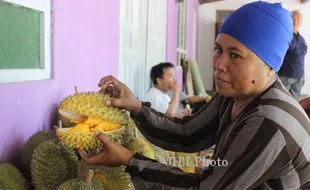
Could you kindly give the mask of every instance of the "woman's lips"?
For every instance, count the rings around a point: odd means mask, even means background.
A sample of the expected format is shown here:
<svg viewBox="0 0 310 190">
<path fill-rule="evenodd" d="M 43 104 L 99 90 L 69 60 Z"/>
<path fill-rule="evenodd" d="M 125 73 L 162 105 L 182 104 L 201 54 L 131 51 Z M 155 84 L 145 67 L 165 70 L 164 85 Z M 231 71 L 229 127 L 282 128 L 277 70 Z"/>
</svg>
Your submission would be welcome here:
<svg viewBox="0 0 310 190">
<path fill-rule="evenodd" d="M 217 78 L 216 76 L 215 81 L 218 86 L 224 86 L 229 84 L 231 83 L 218 77 Z"/>
</svg>

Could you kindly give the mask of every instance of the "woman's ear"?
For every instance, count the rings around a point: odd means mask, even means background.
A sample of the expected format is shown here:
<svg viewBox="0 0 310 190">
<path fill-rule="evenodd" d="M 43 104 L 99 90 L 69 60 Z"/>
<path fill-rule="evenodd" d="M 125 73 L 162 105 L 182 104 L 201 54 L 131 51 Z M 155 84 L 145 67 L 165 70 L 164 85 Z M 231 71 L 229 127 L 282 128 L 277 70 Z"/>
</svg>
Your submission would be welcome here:
<svg viewBox="0 0 310 190">
<path fill-rule="evenodd" d="M 275 75 L 275 71 L 271 68 L 269 68 L 269 70 L 267 74 L 269 77 L 273 77 Z"/>
</svg>

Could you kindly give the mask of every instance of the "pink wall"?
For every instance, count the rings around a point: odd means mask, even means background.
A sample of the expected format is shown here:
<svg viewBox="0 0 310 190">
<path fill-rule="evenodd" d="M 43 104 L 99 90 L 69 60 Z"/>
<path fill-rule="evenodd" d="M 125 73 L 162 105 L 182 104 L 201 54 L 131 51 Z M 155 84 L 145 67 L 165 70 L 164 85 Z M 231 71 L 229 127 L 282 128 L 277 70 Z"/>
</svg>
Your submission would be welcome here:
<svg viewBox="0 0 310 190">
<path fill-rule="evenodd" d="M 0 103 L 0 118 L 2 126 L 0 140 L 0 162 L 5 161 L 19 162 L 19 153 L 25 141 L 35 132 L 42 129 L 49 129 L 55 120 L 55 114 L 57 106 L 62 97 L 74 92 L 74 85 L 78 86 L 80 91 L 93 90 L 97 90 L 97 84 L 100 78 L 105 75 L 112 74 L 117 76 L 118 72 L 118 61 L 119 23 L 117 22 L 119 18 L 119 0 L 112 0 L 108 1 L 96 0 L 80 1 L 77 4 L 75 0 L 54 0 L 53 5 L 54 14 L 53 17 L 53 41 L 54 45 L 53 52 L 54 79 L 47 81 L 42 81 L 8 84 L 0 84 L 0 90 L 1 94 Z"/>
<path fill-rule="evenodd" d="M 168 0 L 167 13 L 167 29 L 166 48 L 166 57 L 167 61 L 172 63 L 175 64 L 176 64 L 177 60 L 177 54 L 176 50 L 177 46 L 178 26 L 178 6 L 175 0 Z"/>
<path fill-rule="evenodd" d="M 176 48 L 177 50 L 178 26 L 178 2 L 177 4 L 175 0 L 168 0 L 167 21 L 167 35 L 166 58 L 168 62 L 172 62 L 174 64 L 178 63 L 177 62 L 177 55 Z M 188 3 L 187 7 L 187 42 L 186 46 L 189 59 L 190 58 L 192 58 L 192 53 L 193 47 L 192 49 L 193 41 L 193 12 L 194 8 L 199 6 L 198 1 L 199 0 L 190 0 L 186 2 Z M 182 81 L 182 70 L 177 68 L 176 71 L 176 78 L 177 78 L 180 85 L 181 85 Z"/>
<path fill-rule="evenodd" d="M 118 77 L 119 37 L 119 0 L 108 0 L 110 1 L 95 0 L 81 1 L 77 4 L 75 0 L 53 0 L 53 66 L 54 71 L 52 80 L 7 84 L 0 84 L 0 90 L 1 94 L 0 103 L 0 118 L 2 127 L 0 135 L 0 162 L 7 161 L 11 161 L 18 164 L 20 157 L 20 151 L 27 139 L 34 133 L 39 130 L 48 130 L 53 126 L 56 119 L 56 111 L 59 101 L 64 97 L 74 92 L 74 86 L 77 85 L 80 91 L 86 91 L 97 90 L 97 84 L 100 78 L 105 75 L 112 74 Z M 178 9 L 175 0 L 168 0 L 167 47 L 167 60 L 176 64 L 177 32 L 177 27 Z M 192 52 L 192 15 L 193 1 L 189 1 L 188 20 L 188 44 L 187 46 L 190 57 Z M 178 77 L 181 83 L 182 73 L 178 72 Z"/>
</svg>

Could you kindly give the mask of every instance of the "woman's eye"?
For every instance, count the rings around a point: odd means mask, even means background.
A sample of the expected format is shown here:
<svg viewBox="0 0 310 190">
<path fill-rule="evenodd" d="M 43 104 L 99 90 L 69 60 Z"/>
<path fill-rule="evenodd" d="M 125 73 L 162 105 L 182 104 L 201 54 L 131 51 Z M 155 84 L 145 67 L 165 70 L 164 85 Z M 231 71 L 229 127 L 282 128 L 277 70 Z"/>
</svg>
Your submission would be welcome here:
<svg viewBox="0 0 310 190">
<path fill-rule="evenodd" d="M 222 53 L 222 49 L 221 49 L 218 47 L 216 47 L 214 52 L 217 54 L 218 54 Z"/>
<path fill-rule="evenodd" d="M 235 53 L 231 53 L 231 57 L 234 59 L 241 59 L 241 56 Z"/>
</svg>

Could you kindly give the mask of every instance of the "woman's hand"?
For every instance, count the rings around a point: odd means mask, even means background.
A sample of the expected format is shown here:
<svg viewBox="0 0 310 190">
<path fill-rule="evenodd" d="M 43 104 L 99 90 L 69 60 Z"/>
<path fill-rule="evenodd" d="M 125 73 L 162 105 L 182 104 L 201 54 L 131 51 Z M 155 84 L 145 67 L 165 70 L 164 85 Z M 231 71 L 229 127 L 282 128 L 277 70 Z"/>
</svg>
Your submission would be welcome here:
<svg viewBox="0 0 310 190">
<path fill-rule="evenodd" d="M 93 155 L 93 156 L 85 154 L 84 151 L 79 151 L 79 153 L 83 160 L 89 164 L 102 165 L 112 167 L 123 166 L 121 165 L 127 166 L 130 160 L 134 153 L 130 151 L 124 147 L 118 144 L 117 144 L 110 140 L 102 133 L 98 131 L 95 132 L 97 138 L 103 143 L 104 151 L 104 152 L 98 155 Z"/>
<path fill-rule="evenodd" d="M 116 107 L 132 112 L 133 115 L 137 115 L 140 111 L 142 107 L 142 102 L 138 100 L 129 88 L 124 84 L 111 75 L 108 76 L 104 77 L 103 77 L 98 84 L 98 87 L 102 87 L 101 88 L 100 92 L 111 95 L 111 100 L 105 103 L 109 106 Z"/>
</svg>

